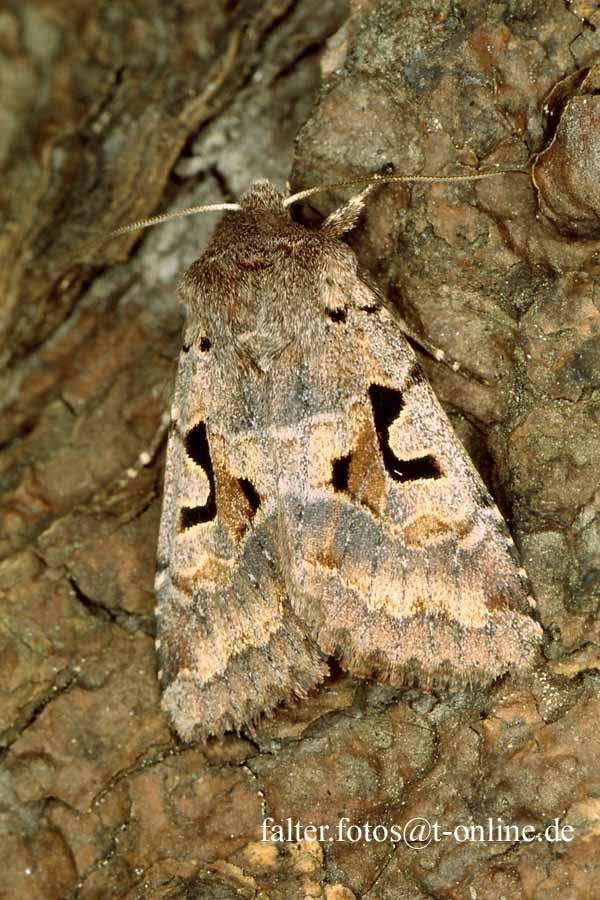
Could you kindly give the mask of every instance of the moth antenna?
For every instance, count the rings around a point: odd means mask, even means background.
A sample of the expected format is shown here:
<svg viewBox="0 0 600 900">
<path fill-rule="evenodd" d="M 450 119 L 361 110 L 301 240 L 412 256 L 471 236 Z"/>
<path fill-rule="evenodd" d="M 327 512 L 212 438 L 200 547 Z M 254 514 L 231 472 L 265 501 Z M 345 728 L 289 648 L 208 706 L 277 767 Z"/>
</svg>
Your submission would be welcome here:
<svg viewBox="0 0 600 900">
<path fill-rule="evenodd" d="M 298 192 L 286 198 L 284 202 L 285 208 L 318 193 L 333 190 L 339 190 L 356 187 L 367 187 L 382 183 L 444 183 L 476 181 L 508 174 L 528 174 L 526 170 L 514 168 L 497 171 L 485 172 L 469 175 L 454 175 L 446 176 L 424 175 L 375 175 L 360 179 L 320 185 Z"/>
<path fill-rule="evenodd" d="M 170 213 L 166 213 L 143 219 L 134 222 L 120 227 L 108 233 L 107 237 L 112 237 L 132 232 L 138 229 L 150 227 L 154 225 L 174 219 L 185 217 L 199 213 L 223 211 L 239 211 L 242 207 L 236 203 L 218 203 L 190 207 Z"/>
</svg>

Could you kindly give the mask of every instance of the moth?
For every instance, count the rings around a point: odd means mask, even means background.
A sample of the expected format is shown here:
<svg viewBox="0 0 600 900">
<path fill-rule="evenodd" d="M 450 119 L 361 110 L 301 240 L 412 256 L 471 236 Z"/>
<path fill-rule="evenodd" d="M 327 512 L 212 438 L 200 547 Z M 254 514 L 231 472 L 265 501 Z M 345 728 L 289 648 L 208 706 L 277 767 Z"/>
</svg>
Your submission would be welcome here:
<svg viewBox="0 0 600 900">
<path fill-rule="evenodd" d="M 184 741 L 242 729 L 281 703 L 302 697 L 326 677 L 331 656 L 353 675 L 426 688 L 487 684 L 508 670 L 523 671 L 534 665 L 541 635 L 526 575 L 502 516 L 456 436 L 393 312 L 361 274 L 354 253 L 341 237 L 357 224 L 367 191 L 329 216 L 319 229 L 309 229 L 291 219 L 288 199 L 266 181 L 256 183 L 222 219 L 207 250 L 185 274 L 179 290 L 188 314 L 176 382 L 167 452 L 156 583 L 157 646 L 163 706 Z"/>
</svg>

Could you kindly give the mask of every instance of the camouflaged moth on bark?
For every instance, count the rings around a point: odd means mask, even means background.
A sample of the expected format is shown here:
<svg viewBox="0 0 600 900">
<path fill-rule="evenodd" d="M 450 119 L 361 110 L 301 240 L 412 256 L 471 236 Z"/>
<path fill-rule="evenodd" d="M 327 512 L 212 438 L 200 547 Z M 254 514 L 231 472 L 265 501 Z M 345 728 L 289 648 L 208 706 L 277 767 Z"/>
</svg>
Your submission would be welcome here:
<svg viewBox="0 0 600 900">
<path fill-rule="evenodd" d="M 186 273 L 179 291 L 187 308 L 187 321 L 177 377 L 168 448 L 156 578 L 159 670 L 164 707 L 178 733 L 187 740 L 242 728 L 279 704 L 303 696 L 327 675 L 330 656 L 352 673 L 394 683 L 452 687 L 488 683 L 506 671 L 532 667 L 542 631 L 531 615 L 534 604 L 509 531 L 418 365 L 393 313 L 360 275 L 353 251 L 339 238 L 356 224 L 363 201 L 360 195 L 313 231 L 293 221 L 281 194 L 265 181 L 248 190 L 238 211 L 226 213 L 205 253 Z"/>
</svg>

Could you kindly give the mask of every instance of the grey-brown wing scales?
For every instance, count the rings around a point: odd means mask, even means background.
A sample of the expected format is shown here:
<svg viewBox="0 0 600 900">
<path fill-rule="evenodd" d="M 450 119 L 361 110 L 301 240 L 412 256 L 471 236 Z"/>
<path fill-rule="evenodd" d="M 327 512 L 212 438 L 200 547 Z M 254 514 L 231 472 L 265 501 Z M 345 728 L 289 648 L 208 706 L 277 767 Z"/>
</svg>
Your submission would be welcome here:
<svg viewBox="0 0 600 900">
<path fill-rule="evenodd" d="M 281 534 L 287 536 L 285 577 L 292 605 L 324 653 L 335 655 L 352 673 L 425 686 L 488 682 L 507 670 L 529 667 L 542 633 L 539 625 L 531 618 L 532 604 L 525 575 L 506 525 L 415 360 L 414 354 L 387 310 L 380 308 L 365 286 L 365 296 L 345 305 L 343 313 L 327 317 L 319 346 L 296 368 L 282 362 L 274 382 L 274 410 L 278 409 L 277 396 L 286 397 L 285 408 L 295 407 L 289 424 L 282 420 L 273 430 L 271 452 L 277 477 Z"/>
<path fill-rule="evenodd" d="M 239 729 L 294 695 L 302 696 L 327 673 L 326 661 L 291 609 L 279 572 L 276 535 L 273 524 L 274 487 L 239 382 L 233 382 L 225 360 L 210 359 L 210 350 L 199 338 L 182 354 L 177 378 L 167 455 L 156 581 L 157 607 L 157 644 L 164 706 L 179 734 L 185 739 Z"/>
</svg>

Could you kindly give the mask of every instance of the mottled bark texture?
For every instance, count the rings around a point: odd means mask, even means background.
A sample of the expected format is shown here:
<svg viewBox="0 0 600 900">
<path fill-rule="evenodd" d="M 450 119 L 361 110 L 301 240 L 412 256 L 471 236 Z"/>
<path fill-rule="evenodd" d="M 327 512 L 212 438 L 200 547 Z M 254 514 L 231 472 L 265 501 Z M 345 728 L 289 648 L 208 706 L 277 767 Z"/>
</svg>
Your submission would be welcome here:
<svg viewBox="0 0 600 900">
<path fill-rule="evenodd" d="M 598 56 L 597 16 L 591 3 L 535 0 L 420 2 L 309 0 L 258 2 L 40 2 L 6 3 L 0 13 L 1 312 L 2 352 L 1 650 L 0 898 L 215 898 L 368 900 L 596 898 L 600 828 L 599 647 L 600 543 L 600 320 L 596 228 L 588 208 L 578 213 L 573 170 L 597 144 L 572 132 L 597 128 L 596 93 L 569 105 L 583 78 Z M 215 221 L 208 215 L 90 246 L 90 239 L 139 216 L 194 203 L 230 199 L 260 175 L 282 185 L 292 169 L 295 187 L 365 174 L 391 162 L 397 171 L 442 174 L 485 166 L 522 167 L 557 135 L 549 173 L 539 169 L 538 192 L 528 175 L 511 175 L 474 185 L 378 189 L 352 242 L 364 266 L 417 330 L 463 364 L 463 376 L 424 358 L 433 385 L 509 521 L 533 583 L 547 637 L 545 667 L 526 685 L 507 677 L 488 692 L 432 695 L 373 686 L 338 675 L 294 709 L 280 712 L 250 739 L 231 736 L 199 748 L 178 744 L 160 710 L 153 647 L 153 579 L 163 454 L 130 483 L 122 475 L 151 441 L 171 391 L 182 317 L 175 293 L 178 275 L 198 255 Z M 419 850 L 387 842 L 262 844 L 260 824 L 264 816 L 334 826 L 339 817 L 390 825 L 425 815 L 446 830 L 495 818 L 541 830 L 557 817 L 575 830 L 572 843 L 460 843 L 448 837 Z M 331 210 L 341 195 L 317 200 L 304 218 Z M 567 97 L 544 106 L 560 82 Z"/>
</svg>

